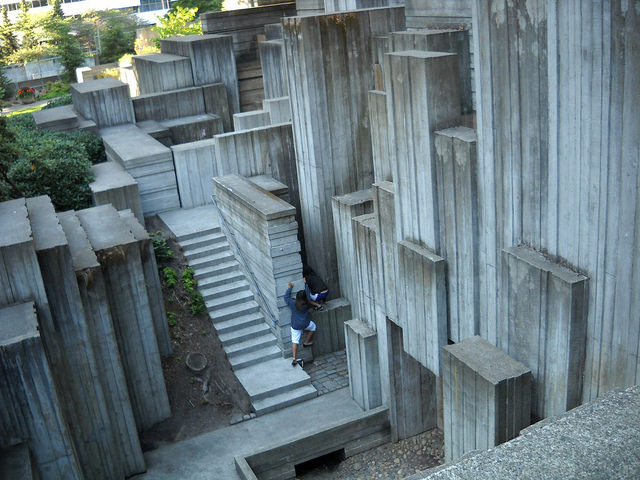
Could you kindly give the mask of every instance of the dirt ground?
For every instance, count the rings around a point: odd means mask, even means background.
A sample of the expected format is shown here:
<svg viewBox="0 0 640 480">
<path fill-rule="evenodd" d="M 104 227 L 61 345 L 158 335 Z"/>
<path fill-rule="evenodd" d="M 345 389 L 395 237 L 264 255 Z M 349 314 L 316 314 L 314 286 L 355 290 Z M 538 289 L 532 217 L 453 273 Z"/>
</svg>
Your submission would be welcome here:
<svg viewBox="0 0 640 480">
<path fill-rule="evenodd" d="M 249 413 L 250 403 L 246 393 L 235 377 L 207 314 L 192 315 L 190 311 L 190 299 L 180 279 L 174 288 L 169 288 L 161 270 L 160 275 L 162 283 L 166 309 L 168 316 L 175 315 L 170 323 L 170 332 L 173 354 L 162 361 L 163 370 L 172 413 L 171 417 L 142 433 L 141 440 L 144 450 L 152 450 L 164 444 L 176 442 L 212 430 L 227 426 L 231 419 Z M 154 216 L 147 219 L 147 232 L 152 233 L 161 232 L 175 256 L 166 265 L 176 270 L 178 280 L 188 265 L 179 246 L 169 231 L 159 218 Z M 199 352 L 207 356 L 208 366 L 203 373 L 196 375 L 189 370 L 185 363 L 187 355 L 192 352 Z"/>
</svg>

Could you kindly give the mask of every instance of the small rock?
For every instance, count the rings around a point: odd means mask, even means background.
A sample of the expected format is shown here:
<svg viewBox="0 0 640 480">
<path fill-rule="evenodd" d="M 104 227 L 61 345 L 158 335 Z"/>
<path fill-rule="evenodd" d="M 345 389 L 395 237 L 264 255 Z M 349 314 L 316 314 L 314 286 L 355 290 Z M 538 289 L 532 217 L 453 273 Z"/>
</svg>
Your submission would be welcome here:
<svg viewBox="0 0 640 480">
<path fill-rule="evenodd" d="M 250 416 L 251 420 L 252 419 L 256 418 L 256 413 L 251 413 Z"/>
<path fill-rule="evenodd" d="M 361 463 L 357 462 L 353 464 L 352 468 L 357 471 L 359 471 L 362 467 Z"/>
<path fill-rule="evenodd" d="M 230 425 L 233 425 L 243 421 L 243 417 L 239 415 L 232 417 L 230 421 Z"/>
<path fill-rule="evenodd" d="M 247 414 L 243 415 L 243 420 L 250 420 L 252 418 L 251 415 Z"/>
</svg>

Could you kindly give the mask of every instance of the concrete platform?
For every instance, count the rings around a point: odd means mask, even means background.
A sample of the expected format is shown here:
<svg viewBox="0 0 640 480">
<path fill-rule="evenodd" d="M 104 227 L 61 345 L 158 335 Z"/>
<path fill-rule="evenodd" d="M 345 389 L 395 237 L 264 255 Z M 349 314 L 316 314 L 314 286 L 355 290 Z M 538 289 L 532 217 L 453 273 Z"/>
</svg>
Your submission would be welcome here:
<svg viewBox="0 0 640 480">
<path fill-rule="evenodd" d="M 149 452 L 145 455 L 148 469 L 146 473 L 132 478 L 150 480 L 174 480 L 178 479 L 201 480 L 240 480 L 235 470 L 234 457 L 240 455 L 246 455 L 256 450 L 279 444 L 306 434 L 311 435 L 321 426 L 344 419 L 363 412 L 350 398 L 348 389 L 342 389 L 294 406 L 225 428 L 208 433 Z"/>
<path fill-rule="evenodd" d="M 162 213 L 158 216 L 168 227 L 178 239 L 186 239 L 193 235 L 210 229 L 219 227 L 219 220 L 214 205 L 207 205 L 190 209 L 180 209 Z"/>
</svg>

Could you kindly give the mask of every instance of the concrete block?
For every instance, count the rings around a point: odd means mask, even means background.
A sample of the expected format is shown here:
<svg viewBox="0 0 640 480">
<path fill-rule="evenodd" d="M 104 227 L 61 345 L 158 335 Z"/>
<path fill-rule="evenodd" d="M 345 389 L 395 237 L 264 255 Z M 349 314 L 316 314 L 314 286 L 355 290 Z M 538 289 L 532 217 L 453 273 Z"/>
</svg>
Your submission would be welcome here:
<svg viewBox="0 0 640 480">
<path fill-rule="evenodd" d="M 116 335 L 122 360 L 137 427 L 139 431 L 146 429 L 170 416 L 170 409 L 163 376 L 160 357 L 139 248 L 133 235 L 122 221 L 116 210 L 110 206 L 100 206 L 76 212 L 96 255 L 101 265 Z M 129 281 L 123 282 L 123 277 Z"/>
<path fill-rule="evenodd" d="M 389 150 L 388 127 L 387 100 L 387 93 L 376 90 L 368 91 L 369 112 L 371 131 L 373 163 L 374 173 L 374 182 L 388 181 L 393 182 L 393 168 Z"/>
<path fill-rule="evenodd" d="M 531 370 L 479 336 L 472 336 L 456 344 L 443 347 L 444 415 L 445 450 L 445 462 L 450 463 L 475 450 L 486 450 L 518 436 L 520 431 L 530 425 L 532 379 Z"/>
<path fill-rule="evenodd" d="M 472 19 L 472 0 L 449 0 L 431 1 L 427 2 L 423 0 L 408 0 L 406 4 L 407 28 L 440 27 L 453 27 L 470 24 Z"/>
<path fill-rule="evenodd" d="M 398 296 L 397 292 L 399 280 L 398 265 L 398 245 L 396 241 L 395 224 L 395 191 L 394 184 L 390 182 L 378 182 L 372 186 L 374 209 L 377 222 L 378 244 L 379 271 L 384 297 L 383 311 L 387 317 L 398 324 L 397 300 Z"/>
<path fill-rule="evenodd" d="M 172 146 L 171 150 L 173 155 L 178 189 L 183 208 L 191 208 L 210 203 L 213 192 L 212 179 L 221 173 L 217 167 L 215 153 L 216 139 L 209 139 Z"/>
<path fill-rule="evenodd" d="M 260 188 L 274 195 L 288 203 L 289 202 L 288 187 L 283 183 L 278 181 L 269 175 L 258 175 L 256 176 L 246 178 Z"/>
<path fill-rule="evenodd" d="M 95 180 L 89 185 L 91 192 L 94 205 L 112 204 L 117 210 L 129 209 L 133 211 L 139 221 L 144 222 L 143 212 L 139 193 L 138 184 L 130 174 L 126 172 L 121 165 L 113 161 L 109 161 L 93 165 L 92 169 Z"/>
<path fill-rule="evenodd" d="M 352 219 L 357 216 L 371 213 L 373 208 L 371 188 L 332 198 L 332 210 L 338 269 L 340 282 L 339 287 L 340 294 L 352 304 L 357 301 L 357 272 L 356 255 L 354 249 Z"/>
<path fill-rule="evenodd" d="M 66 131 L 75 129 L 79 127 L 78 115 L 74 110 L 72 105 L 64 105 L 59 107 L 41 110 L 32 113 L 34 122 L 37 128 L 55 131 Z"/>
<path fill-rule="evenodd" d="M 359 406 L 365 410 L 369 410 L 382 405 L 380 382 L 380 375 L 378 359 L 378 348 L 376 332 L 365 323 L 357 319 L 344 322 L 347 360 L 349 369 L 349 383 L 352 397 Z"/>
<path fill-rule="evenodd" d="M 538 419 L 560 414 L 580 404 L 583 382 L 582 375 L 584 364 L 589 279 L 567 267 L 551 261 L 535 250 L 522 246 L 506 248 L 502 255 L 503 267 L 501 316 L 499 320 L 498 346 L 512 357 L 531 368 L 534 377 L 532 407 L 533 415 Z"/>
<path fill-rule="evenodd" d="M 39 476 L 38 471 L 28 447 L 25 443 L 23 443 L 4 449 L 0 449 L 0 478 L 10 479 L 11 478 L 27 480 L 38 480 Z"/>
<path fill-rule="evenodd" d="M 434 131 L 452 126 L 460 119 L 460 93 L 457 69 L 457 60 L 454 54 L 410 50 L 410 51 L 387 53 L 385 60 L 390 153 L 394 166 L 393 177 L 396 188 L 396 201 L 397 237 L 398 241 L 406 239 L 430 248 L 436 252 L 440 252 L 440 229 L 438 214 L 438 198 L 435 165 L 436 157 Z"/>
<path fill-rule="evenodd" d="M 291 122 L 291 109 L 289 97 L 279 97 L 263 100 L 263 109 L 269 112 L 271 123 L 275 124 Z"/>
<path fill-rule="evenodd" d="M 476 135 L 473 130 L 463 127 L 456 127 L 435 133 L 437 184 L 443 186 L 438 191 L 440 197 L 438 203 L 440 207 L 439 220 L 441 227 L 441 255 L 447 260 L 448 324 L 448 338 L 456 342 L 479 333 L 479 294 L 480 290 L 478 274 L 479 267 L 478 186 Z"/>
<path fill-rule="evenodd" d="M 384 297 L 381 284 L 380 266 L 378 257 L 376 219 L 375 214 L 371 213 L 352 218 L 353 248 L 356 258 L 356 274 L 354 278 L 356 293 L 356 301 L 354 305 L 355 315 L 375 329 L 377 318 L 383 315 Z"/>
<path fill-rule="evenodd" d="M 182 144 L 213 137 L 216 134 L 223 133 L 223 124 L 222 120 L 219 116 L 211 114 L 202 114 L 200 115 L 190 116 L 161 121 L 160 124 L 168 129 L 172 140 L 172 144 Z"/>
<path fill-rule="evenodd" d="M 58 214 L 60 223 L 67 238 L 88 328 L 90 338 L 98 365 L 99 381 L 103 389 L 108 412 L 113 423 L 115 449 L 119 454 L 119 462 L 122 466 L 124 476 L 128 476 L 146 471 L 146 467 L 140 444 L 125 375 L 111 315 L 103 274 L 94 252 L 75 212 L 69 211 Z"/>
<path fill-rule="evenodd" d="M 142 122 L 148 120 L 154 120 L 159 121 L 169 119 L 202 114 L 207 113 L 203 91 L 203 87 L 192 87 L 173 91 L 149 93 L 138 96 L 132 99 L 136 122 Z"/>
<path fill-rule="evenodd" d="M 254 111 L 238 113 L 233 114 L 234 131 L 237 131 L 261 127 L 270 125 L 271 123 L 269 112 L 262 110 L 254 110 Z"/>
<path fill-rule="evenodd" d="M 204 98 L 206 112 L 210 114 L 214 114 L 218 116 L 222 119 L 224 130 L 226 132 L 232 131 L 233 127 L 231 105 L 226 94 L 226 86 L 222 83 L 217 83 L 213 84 L 202 86 L 202 91 Z"/>
<path fill-rule="evenodd" d="M 40 319 L 39 330 L 49 355 L 50 368 L 54 373 L 62 403 L 64 415 L 71 427 L 70 432 L 78 455 L 78 459 L 85 476 L 98 479 L 109 479 L 123 474 L 118 447 L 114 442 L 116 437 L 112 420 L 107 409 L 102 385 L 95 381 L 99 376 L 99 368 L 96 360 L 72 262 L 68 241 L 55 213 L 53 205 L 47 195 L 26 199 L 26 205 L 31 225 L 37 257 L 52 316 L 52 323 Z"/>
<path fill-rule="evenodd" d="M 400 282 L 398 293 L 398 323 L 403 329 L 404 347 L 407 353 L 436 375 L 441 376 L 441 347 L 447 344 L 446 272 L 444 259 L 426 249 L 408 241 L 401 241 L 398 247 L 399 270 Z"/>
<path fill-rule="evenodd" d="M 37 468 L 45 478 L 58 479 L 80 479 L 84 477 L 78 461 L 67 422 L 61 408 L 62 399 L 58 392 L 38 330 L 38 321 L 33 303 L 24 303 L 0 309 L 0 405 L 0 448 L 8 448 L 22 441 L 28 441 L 33 453 Z M 11 467 L 2 454 L 0 468 L 0 473 Z M 3 478 L 26 478 L 21 476 L 3 476 Z"/>
<path fill-rule="evenodd" d="M 270 99 L 289 96 L 288 81 L 286 72 L 284 46 L 282 38 L 264 41 L 259 42 L 260 59 L 263 75 L 265 94 L 265 99 Z"/>
<path fill-rule="evenodd" d="M 319 356 L 345 349 L 344 323 L 353 318 L 351 306 L 347 300 L 343 298 L 336 298 L 325 303 L 323 311 L 313 311 L 309 314 L 318 327 L 318 334 L 314 337 L 312 349 L 314 356 Z"/>
<path fill-rule="evenodd" d="M 134 122 L 134 112 L 128 86 L 118 80 L 111 78 L 106 78 L 71 85 L 71 93 L 73 101 L 74 109 L 87 119 L 94 121 L 99 128 Z"/>
<path fill-rule="evenodd" d="M 339 285 L 338 269 L 330 198 L 371 187 L 373 171 L 367 92 L 374 88 L 371 70 L 374 61 L 369 46 L 372 37 L 404 28 L 404 15 L 402 7 L 369 9 L 329 15 L 290 17 L 283 19 L 283 33 L 295 136 L 298 175 L 301 192 L 301 210 L 308 264 L 330 285 Z"/>
<path fill-rule="evenodd" d="M 161 40 L 161 49 L 163 53 L 179 55 L 189 58 L 192 67 L 194 86 L 221 83 L 225 86 L 227 94 L 227 101 L 231 112 L 240 112 L 238 85 L 238 78 L 233 47 L 233 39 L 232 35 L 212 34 L 206 35 L 195 35 L 177 36 Z"/>
<path fill-rule="evenodd" d="M 191 60 L 187 57 L 165 53 L 150 53 L 152 54 L 136 55 L 132 56 L 132 64 L 137 80 L 139 88 L 141 94 L 146 94 L 174 90 L 194 86 L 194 82 L 191 65 Z"/>
</svg>

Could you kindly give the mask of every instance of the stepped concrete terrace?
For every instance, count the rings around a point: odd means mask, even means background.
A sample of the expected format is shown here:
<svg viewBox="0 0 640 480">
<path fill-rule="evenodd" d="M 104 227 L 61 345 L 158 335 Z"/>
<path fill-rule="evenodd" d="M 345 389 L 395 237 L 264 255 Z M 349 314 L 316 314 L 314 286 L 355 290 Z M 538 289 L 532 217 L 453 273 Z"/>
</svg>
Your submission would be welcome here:
<svg viewBox="0 0 640 480">
<path fill-rule="evenodd" d="M 289 360 L 284 359 L 277 340 L 254 297 L 248 281 L 221 230 L 218 215 L 213 205 L 165 212 L 159 215 L 162 220 L 173 233 L 183 249 L 189 264 L 193 269 L 214 327 L 238 379 L 247 392 L 256 414 L 260 415 L 292 405 L 317 396 L 317 390 L 312 386 L 310 376 L 299 367 L 292 367 Z"/>
</svg>

